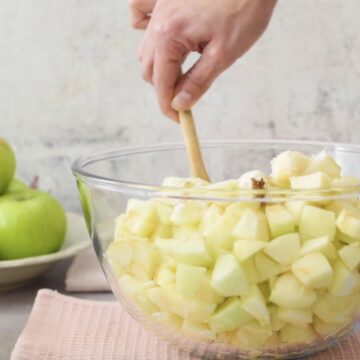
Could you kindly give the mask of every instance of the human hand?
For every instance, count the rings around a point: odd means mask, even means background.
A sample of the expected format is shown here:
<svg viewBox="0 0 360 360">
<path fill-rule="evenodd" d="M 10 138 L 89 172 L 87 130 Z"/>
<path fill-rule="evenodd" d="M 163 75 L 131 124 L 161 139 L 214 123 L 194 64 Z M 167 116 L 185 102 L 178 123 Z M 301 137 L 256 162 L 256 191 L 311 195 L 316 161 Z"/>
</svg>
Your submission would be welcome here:
<svg viewBox="0 0 360 360">
<path fill-rule="evenodd" d="M 248 50 L 257 40 L 265 30 L 270 20 L 276 0 L 156 0 L 133 0 L 142 5 L 137 7 L 137 17 L 133 18 L 133 23 L 139 28 L 146 28 L 139 50 L 139 57 L 142 67 L 142 75 L 145 80 L 152 83 L 156 90 L 160 107 L 164 114 L 177 121 L 178 117 L 177 112 L 189 109 L 207 90 L 216 78 Z M 202 54 L 197 62 L 183 75 L 179 77 L 182 62 L 190 52 L 198 52 Z"/>
</svg>

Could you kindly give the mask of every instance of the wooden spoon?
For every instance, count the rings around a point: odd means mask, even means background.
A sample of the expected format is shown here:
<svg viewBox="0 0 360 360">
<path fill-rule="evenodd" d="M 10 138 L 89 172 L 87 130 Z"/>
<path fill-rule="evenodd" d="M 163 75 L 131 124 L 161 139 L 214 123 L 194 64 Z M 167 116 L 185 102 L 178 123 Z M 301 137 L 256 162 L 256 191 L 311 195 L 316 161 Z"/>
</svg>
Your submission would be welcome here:
<svg viewBox="0 0 360 360">
<path fill-rule="evenodd" d="M 194 122 L 193 116 L 191 110 L 179 112 L 179 118 L 186 149 L 187 151 L 188 159 L 190 167 L 191 176 L 203 179 L 203 180 L 210 181 L 209 177 L 205 168 L 202 156 L 198 138 Z"/>
</svg>

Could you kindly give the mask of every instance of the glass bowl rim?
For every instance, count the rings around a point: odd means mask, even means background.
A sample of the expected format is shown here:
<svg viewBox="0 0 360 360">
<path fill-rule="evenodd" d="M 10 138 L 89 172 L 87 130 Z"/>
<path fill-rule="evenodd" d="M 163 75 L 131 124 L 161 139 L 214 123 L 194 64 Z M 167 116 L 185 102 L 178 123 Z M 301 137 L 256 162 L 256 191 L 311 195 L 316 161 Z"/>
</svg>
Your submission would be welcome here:
<svg viewBox="0 0 360 360">
<path fill-rule="evenodd" d="M 76 178 L 82 182 L 106 190 L 118 192 L 121 188 L 121 192 L 139 196 L 154 197 L 168 197 L 173 198 L 215 201 L 240 201 L 275 202 L 283 200 L 286 197 L 294 201 L 299 200 L 329 200 L 353 198 L 355 194 L 360 193 L 360 185 L 347 186 L 341 187 L 332 187 L 320 189 L 295 189 L 281 188 L 262 190 L 237 190 L 230 195 L 229 190 L 221 189 L 211 189 L 211 196 L 207 196 L 205 192 L 209 193 L 209 189 L 205 189 L 200 187 L 194 187 L 190 189 L 186 189 L 179 187 L 158 185 L 115 179 L 101 176 L 85 170 L 86 166 L 94 162 L 108 160 L 112 158 L 143 154 L 154 152 L 159 152 L 182 149 L 186 149 L 183 142 L 170 142 L 172 143 L 153 144 L 121 147 L 110 150 L 97 151 L 89 155 L 82 156 L 73 162 L 72 167 L 72 171 Z M 339 149 L 344 152 L 356 152 L 360 154 L 360 145 L 343 143 L 315 141 L 275 139 L 244 139 L 240 140 L 207 140 L 199 142 L 202 148 L 215 148 L 221 146 L 225 147 L 253 145 L 265 146 L 288 145 L 291 151 L 291 146 L 315 146 L 322 147 L 326 150 L 333 149 Z"/>
</svg>

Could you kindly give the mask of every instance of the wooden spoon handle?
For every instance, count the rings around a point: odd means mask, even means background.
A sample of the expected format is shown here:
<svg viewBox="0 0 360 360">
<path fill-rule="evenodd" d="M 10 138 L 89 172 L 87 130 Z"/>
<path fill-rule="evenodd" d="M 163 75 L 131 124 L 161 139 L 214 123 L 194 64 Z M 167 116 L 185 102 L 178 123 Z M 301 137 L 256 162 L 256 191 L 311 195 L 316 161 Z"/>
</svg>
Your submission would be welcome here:
<svg viewBox="0 0 360 360">
<path fill-rule="evenodd" d="M 179 116 L 183 137 L 187 151 L 191 174 L 192 177 L 197 177 L 207 181 L 210 181 L 209 177 L 205 168 L 202 156 L 197 134 L 191 110 L 179 112 Z"/>
</svg>

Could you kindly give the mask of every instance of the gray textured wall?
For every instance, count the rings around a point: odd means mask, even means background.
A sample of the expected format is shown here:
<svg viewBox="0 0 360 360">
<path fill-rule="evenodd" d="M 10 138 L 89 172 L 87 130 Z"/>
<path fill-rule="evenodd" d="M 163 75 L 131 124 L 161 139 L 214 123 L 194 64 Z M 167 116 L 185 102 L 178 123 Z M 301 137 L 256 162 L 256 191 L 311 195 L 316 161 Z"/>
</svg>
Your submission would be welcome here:
<svg viewBox="0 0 360 360">
<path fill-rule="evenodd" d="M 130 144 L 139 144 L 179 140 L 180 134 L 178 127 L 160 116 L 152 89 L 141 80 L 135 53 L 140 34 L 128 28 L 126 0 L 14 0 L 1 2 L 0 21 L 0 134 L 10 140 L 17 150 L 19 176 L 28 181 L 35 174 L 40 174 L 42 187 L 59 196 L 69 209 L 78 205 L 70 170 L 71 159 L 95 150 Z M 360 40 L 358 18 L 360 2 L 356 0 L 290 0 L 280 0 L 273 20 L 266 34 L 250 52 L 218 80 L 196 109 L 199 131 L 202 138 L 293 138 L 351 142 L 360 142 Z"/>
</svg>

